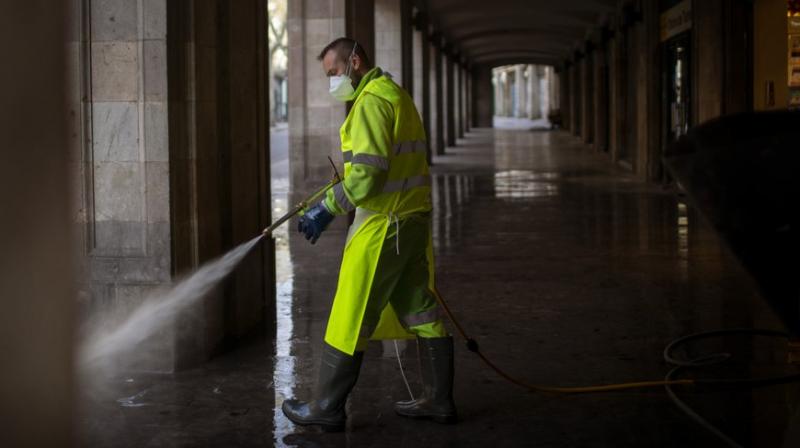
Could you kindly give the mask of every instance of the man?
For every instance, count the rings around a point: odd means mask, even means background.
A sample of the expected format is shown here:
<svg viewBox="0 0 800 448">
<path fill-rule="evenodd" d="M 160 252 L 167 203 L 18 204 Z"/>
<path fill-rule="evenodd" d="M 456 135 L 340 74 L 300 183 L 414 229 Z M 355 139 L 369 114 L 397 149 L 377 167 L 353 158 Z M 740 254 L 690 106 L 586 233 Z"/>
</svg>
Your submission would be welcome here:
<svg viewBox="0 0 800 448">
<path fill-rule="evenodd" d="M 322 360 L 315 395 L 310 401 L 286 400 L 281 408 L 288 418 L 299 425 L 318 425 L 329 431 L 342 430 L 346 421 L 345 402 L 357 379 L 367 341 L 373 339 L 417 338 L 425 392 L 419 399 L 395 403 L 395 411 L 402 416 L 431 418 L 442 423 L 454 423 L 457 419 L 452 393 L 453 371 L 453 340 L 444 327 L 432 288 L 434 271 L 430 218 L 431 205 L 429 172 L 426 160 L 426 135 L 411 97 L 378 67 L 372 67 L 363 48 L 351 38 L 339 38 L 327 45 L 318 56 L 330 81 L 330 94 L 339 101 L 353 101 L 352 108 L 340 130 L 341 144 L 345 163 L 344 180 L 329 191 L 325 199 L 308 210 L 300 220 L 298 229 L 313 245 L 335 216 L 355 211 L 355 218 L 349 229 L 336 292 L 324 340 Z"/>
</svg>

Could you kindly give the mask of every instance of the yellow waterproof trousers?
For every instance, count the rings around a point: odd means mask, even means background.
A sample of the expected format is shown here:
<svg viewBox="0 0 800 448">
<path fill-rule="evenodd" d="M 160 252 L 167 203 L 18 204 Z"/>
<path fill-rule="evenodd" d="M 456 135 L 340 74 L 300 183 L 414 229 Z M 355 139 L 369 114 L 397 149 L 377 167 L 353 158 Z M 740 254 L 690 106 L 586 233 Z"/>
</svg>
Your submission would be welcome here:
<svg viewBox="0 0 800 448">
<path fill-rule="evenodd" d="M 399 219 L 393 216 L 378 214 L 359 208 L 356 212 L 356 218 L 349 231 L 341 266 L 337 289 L 327 327 L 325 341 L 330 345 L 348 354 L 363 350 L 370 339 L 408 339 L 417 335 L 421 337 L 440 337 L 448 335 L 441 319 L 439 307 L 432 290 L 434 279 L 434 268 L 430 218 L 430 213 L 415 214 Z"/>
</svg>

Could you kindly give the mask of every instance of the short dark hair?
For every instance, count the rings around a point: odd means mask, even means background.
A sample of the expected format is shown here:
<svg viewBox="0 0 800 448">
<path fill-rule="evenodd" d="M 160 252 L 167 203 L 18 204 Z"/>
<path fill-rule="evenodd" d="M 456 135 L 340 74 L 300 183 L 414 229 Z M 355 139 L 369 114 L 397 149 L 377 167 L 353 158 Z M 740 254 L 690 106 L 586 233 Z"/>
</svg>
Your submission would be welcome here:
<svg viewBox="0 0 800 448">
<path fill-rule="evenodd" d="M 348 57 L 355 46 L 355 52 L 360 58 L 362 62 L 368 67 L 370 66 L 370 61 L 362 45 L 358 43 L 353 39 L 345 37 L 339 37 L 325 46 L 318 56 L 317 59 L 321 61 L 329 51 L 335 51 L 338 58 L 341 60 L 346 62 Z"/>
</svg>

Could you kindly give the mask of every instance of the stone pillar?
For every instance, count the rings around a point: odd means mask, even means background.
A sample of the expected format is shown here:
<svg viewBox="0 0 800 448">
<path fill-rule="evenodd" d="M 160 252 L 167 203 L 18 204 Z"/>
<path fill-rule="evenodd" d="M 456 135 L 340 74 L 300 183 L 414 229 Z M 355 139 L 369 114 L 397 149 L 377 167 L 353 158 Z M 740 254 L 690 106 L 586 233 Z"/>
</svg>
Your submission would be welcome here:
<svg viewBox="0 0 800 448">
<path fill-rule="evenodd" d="M 582 64 L 581 60 L 577 60 L 570 66 L 569 81 L 570 103 L 570 130 L 572 134 L 577 136 L 580 135 L 580 126 L 581 106 L 582 102 L 580 86 L 580 78 Z"/>
<path fill-rule="evenodd" d="M 607 47 L 604 45 L 595 51 L 595 60 L 593 78 L 595 96 L 593 113 L 594 117 L 594 145 L 596 150 L 604 152 L 608 150 L 608 125 L 609 121 L 608 112 L 608 86 Z"/>
<path fill-rule="evenodd" d="M 86 297 L 85 318 L 110 317 L 136 307 L 148 293 L 171 282 L 170 190 L 167 119 L 166 0 L 143 3 L 118 1 L 90 1 L 82 5 L 73 5 L 73 16 L 77 22 L 83 48 L 73 56 L 80 82 L 75 86 L 84 101 L 78 109 L 75 135 L 79 135 L 79 166 L 73 174 L 80 180 L 76 197 L 77 220 L 83 228 L 80 255 L 88 276 L 81 286 L 81 296 Z M 161 340 L 170 342 L 157 344 L 164 350 L 154 361 L 137 367 L 153 370 L 172 371 L 176 361 L 171 328 Z"/>
<path fill-rule="evenodd" d="M 414 27 L 413 10 L 414 8 L 412 0 L 400 0 L 401 18 L 400 24 L 401 30 L 401 48 L 402 70 L 402 85 L 410 95 L 413 95 L 414 87 L 414 65 L 413 41 L 415 28 Z"/>
<path fill-rule="evenodd" d="M 501 75 L 502 97 L 502 103 L 503 107 L 501 116 L 512 117 L 513 115 L 513 104 L 514 104 L 512 92 L 512 87 L 511 72 L 504 70 Z"/>
<path fill-rule="evenodd" d="M 336 18 L 344 2 L 345 22 L 345 32 L 335 37 L 347 36 L 354 39 L 360 43 L 366 52 L 369 60 L 375 62 L 375 4 L 374 0 L 309 0 L 305 6 L 310 12 L 309 18 L 318 19 Z M 324 12 L 331 12 L 326 16 Z"/>
<path fill-rule="evenodd" d="M 454 75 L 454 109 L 455 107 L 454 113 L 455 133 L 454 138 L 463 138 L 463 124 L 462 117 L 463 99 L 461 94 L 463 87 L 463 80 L 461 76 L 461 69 L 459 61 L 456 60 L 453 65 Z"/>
<path fill-rule="evenodd" d="M 445 96 L 445 107 L 444 111 L 445 127 L 445 138 L 446 146 L 450 147 L 455 146 L 455 121 L 456 117 L 454 92 L 455 94 L 454 75 L 454 66 L 452 56 L 445 50 L 442 55 L 445 72 L 445 84 L 444 88 Z"/>
<path fill-rule="evenodd" d="M 434 42 L 431 47 L 431 57 L 434 62 L 431 66 L 432 70 L 431 91 L 431 98 L 435 98 L 435 103 L 431 110 L 431 130 L 436 155 L 443 155 L 445 151 L 444 109 L 444 88 L 442 54 L 440 47 L 441 43 L 440 38 L 433 38 Z"/>
<path fill-rule="evenodd" d="M 374 0 L 375 44 L 375 64 L 391 74 L 395 82 L 399 85 L 404 85 L 403 70 L 402 39 L 403 35 L 401 26 L 402 10 L 401 0 Z"/>
<path fill-rule="evenodd" d="M 458 121 L 456 124 L 456 136 L 459 138 L 464 138 L 464 71 L 459 60 L 455 67 L 456 73 L 456 83 L 458 86 L 458 91 L 456 91 L 456 98 L 458 101 Z"/>
<path fill-rule="evenodd" d="M 425 99 L 423 91 L 423 83 L 427 73 L 423 68 L 423 59 L 425 52 L 425 48 L 423 40 L 423 33 L 418 30 L 414 30 L 412 39 L 413 67 L 413 88 L 411 94 L 416 107 L 420 114 L 424 123 L 425 119 L 423 112 L 423 106 Z"/>
<path fill-rule="evenodd" d="M 169 110 L 170 212 L 172 274 L 181 275 L 251 239 L 270 222 L 269 152 L 267 130 L 269 110 L 268 100 L 267 45 L 266 21 L 254 21 L 252 17 L 266 17 L 266 2 L 259 0 L 224 2 L 184 0 L 169 2 L 166 24 L 170 41 L 167 59 L 170 93 Z M 179 316 L 176 337 L 176 369 L 195 365 L 222 351 L 263 323 L 273 321 L 273 302 L 274 266 L 272 262 L 272 241 L 267 239 L 246 257 L 232 276 L 194 307 Z"/>
<path fill-rule="evenodd" d="M 724 62 L 723 39 L 723 30 L 724 16 L 717 12 L 723 9 L 724 0 L 707 0 L 703 2 L 693 2 L 692 8 L 693 16 L 692 41 L 692 49 L 696 55 L 693 59 L 698 64 L 694 69 L 695 76 L 692 95 L 694 100 L 694 119 L 692 125 L 699 124 L 721 115 L 723 111 L 723 90 L 726 84 L 722 83 Z"/>
<path fill-rule="evenodd" d="M 533 119 L 538 119 L 542 118 L 541 108 L 542 108 L 543 97 L 542 93 L 541 82 L 544 77 L 542 71 L 542 67 L 537 65 L 529 65 L 529 80 L 528 89 L 529 95 L 528 95 L 530 103 L 528 109 L 529 111 L 528 118 Z"/>
<path fill-rule="evenodd" d="M 514 87 L 513 94 L 515 97 L 513 115 L 515 117 L 521 118 L 525 116 L 527 93 L 526 87 L 527 87 L 524 69 L 526 66 L 518 64 L 514 66 Z"/>
<path fill-rule="evenodd" d="M 71 253 L 82 248 L 76 242 L 69 204 L 78 200 L 81 193 L 70 180 L 68 168 L 79 164 L 79 147 L 71 146 L 74 118 L 81 115 L 79 95 L 74 75 L 76 67 L 68 62 L 80 53 L 80 38 L 75 14 L 78 2 L 35 1 L 5 3 L 0 21 L 3 37 L 0 41 L 4 62 L 0 75 L 0 95 L 3 99 L 0 115 L 3 149 L 0 153 L 0 200 L 5 218 L 0 221 L 0 239 L 3 249 L 0 259 L 0 295 L 3 307 L 0 317 L 0 348 L 3 358 L 0 374 L 0 414 L 2 421 L 2 445 L 9 447 L 76 447 L 74 437 L 78 402 L 75 398 L 75 378 L 76 296 Z"/>
<path fill-rule="evenodd" d="M 610 81 L 609 104 L 609 151 L 612 161 L 617 161 L 620 157 L 623 130 L 622 126 L 624 110 L 624 64 L 624 50 L 623 46 L 624 40 L 622 31 L 616 31 L 608 45 L 610 53 L 609 58 L 609 75 Z"/>
<path fill-rule="evenodd" d="M 331 2 L 326 0 L 288 1 L 288 57 L 289 147 L 290 187 L 293 191 L 302 192 L 309 191 L 325 183 L 331 177 L 328 155 L 339 163 L 343 163 L 340 149 L 339 128 L 345 118 L 346 106 L 334 100 L 328 92 L 329 82 L 317 60 L 317 56 L 324 46 L 334 39 L 345 35 L 345 6 L 340 2 Z"/>
<path fill-rule="evenodd" d="M 465 133 L 469 132 L 472 127 L 472 80 L 469 73 L 469 70 L 465 64 L 462 70 L 464 78 L 464 131 Z"/>
<path fill-rule="evenodd" d="M 501 74 L 499 70 L 492 70 L 493 96 L 493 116 L 502 116 L 504 107 L 503 100 L 504 98 L 501 80 Z"/>
<path fill-rule="evenodd" d="M 431 87 L 431 55 L 429 37 L 427 30 L 427 22 L 424 14 L 418 12 L 414 20 L 416 28 L 414 31 L 413 49 L 414 89 L 414 96 L 418 111 L 422 119 L 423 125 L 426 131 L 427 139 L 427 156 L 429 164 L 431 163 L 433 142 L 432 132 L 431 107 L 432 100 Z"/>
<path fill-rule="evenodd" d="M 499 109 L 496 109 L 499 89 L 499 77 L 494 76 L 494 73 L 491 67 L 484 65 L 478 65 L 472 68 L 471 83 L 472 92 L 471 111 L 473 115 L 472 121 L 476 127 L 493 127 L 493 115 Z"/>
<path fill-rule="evenodd" d="M 560 95 L 561 91 L 560 78 L 562 72 L 555 67 L 551 66 L 547 67 L 548 75 L 548 85 L 547 94 L 549 98 L 549 104 L 547 110 L 543 109 L 543 114 L 549 118 L 550 114 L 561 113 L 561 100 Z"/>
<path fill-rule="evenodd" d="M 571 107 L 572 101 L 571 97 L 572 93 L 570 83 L 572 68 L 572 64 L 568 61 L 563 64 L 559 80 L 560 92 L 560 100 L 559 102 L 562 122 L 564 130 L 571 130 Z"/>
<path fill-rule="evenodd" d="M 526 88 L 525 111 L 524 113 L 526 118 L 531 119 L 533 118 L 534 114 L 533 110 L 535 109 L 533 96 L 535 95 L 534 89 L 534 85 L 537 81 L 536 75 L 534 70 L 534 66 L 529 64 L 525 66 L 525 71 L 526 75 L 527 75 L 525 79 L 526 83 Z"/>
<path fill-rule="evenodd" d="M 634 171 L 641 180 L 655 180 L 660 172 L 660 129 L 661 123 L 659 119 L 661 92 L 659 87 L 660 59 L 658 51 L 660 40 L 660 16 L 657 2 L 642 2 L 642 21 L 637 24 L 635 32 L 636 47 L 635 56 L 637 64 L 635 84 L 637 89 L 634 123 L 636 129 Z M 713 58 L 709 55 L 706 59 L 700 51 L 695 60 L 703 59 L 706 63 Z M 698 82 L 694 92 L 705 90 L 706 86 Z M 711 8 L 709 14 L 720 17 L 719 10 Z M 703 4 L 702 8 L 708 7 L 710 2 L 693 2 L 694 5 Z M 740 46 L 734 51 L 742 51 Z M 716 69 L 723 71 L 721 66 Z M 711 95 L 717 94 L 712 91 Z"/>
<path fill-rule="evenodd" d="M 588 52 L 582 60 L 581 78 L 582 104 L 581 102 L 582 125 L 581 134 L 583 143 L 592 144 L 594 140 L 594 100 L 595 96 L 594 87 L 594 50 Z"/>
<path fill-rule="evenodd" d="M 551 104 L 550 94 L 552 78 L 552 67 L 548 66 L 537 66 L 537 70 L 540 75 L 538 84 L 539 88 L 538 89 L 540 99 L 536 109 L 539 115 L 539 118 L 547 119 L 550 110 Z"/>
</svg>

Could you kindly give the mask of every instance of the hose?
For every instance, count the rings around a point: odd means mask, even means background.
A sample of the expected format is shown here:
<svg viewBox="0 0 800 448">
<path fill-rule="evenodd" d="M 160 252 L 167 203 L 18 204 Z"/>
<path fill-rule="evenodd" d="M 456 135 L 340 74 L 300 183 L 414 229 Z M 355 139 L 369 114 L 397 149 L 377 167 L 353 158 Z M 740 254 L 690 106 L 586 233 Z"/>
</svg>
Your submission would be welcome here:
<svg viewBox="0 0 800 448">
<path fill-rule="evenodd" d="M 707 388 L 754 388 L 800 381 L 800 373 L 762 378 L 708 379 L 674 379 L 680 371 L 692 368 L 706 367 L 724 362 L 732 357 L 730 353 L 716 353 L 688 359 L 680 359 L 673 356 L 673 351 L 679 346 L 694 340 L 736 334 L 785 338 L 790 338 L 789 334 L 775 330 L 740 328 L 701 332 L 675 339 L 666 346 L 663 352 L 664 361 L 674 366 L 666 375 L 664 380 L 646 381 L 574 387 L 557 387 L 528 383 L 510 375 L 496 365 L 481 351 L 478 343 L 466 333 L 435 286 L 431 288 L 438 302 L 464 341 L 467 349 L 477 355 L 484 363 L 501 377 L 509 382 L 533 392 L 561 394 L 582 394 L 659 387 L 664 387 L 668 396 L 677 407 L 693 420 L 713 434 L 730 447 L 741 448 L 739 444 L 707 421 L 677 396 L 673 389 L 675 385 L 700 386 Z"/>
<path fill-rule="evenodd" d="M 490 368 L 503 378 L 510 382 L 530 391 L 561 394 L 577 394 L 603 392 L 645 388 L 660 387 L 671 385 L 686 385 L 690 386 L 696 384 L 694 379 L 644 381 L 614 384 L 572 387 L 557 387 L 528 383 L 511 376 L 493 363 L 484 353 L 480 351 L 479 344 L 473 338 L 469 337 L 459 322 L 454 316 L 448 305 L 436 287 L 432 287 L 434 295 L 459 334 L 465 341 L 467 349 L 475 354 Z"/>
</svg>

